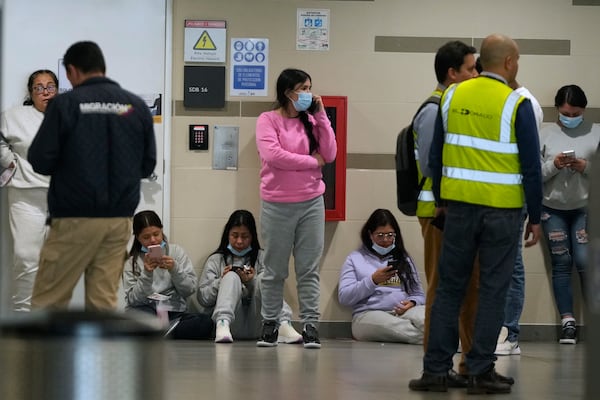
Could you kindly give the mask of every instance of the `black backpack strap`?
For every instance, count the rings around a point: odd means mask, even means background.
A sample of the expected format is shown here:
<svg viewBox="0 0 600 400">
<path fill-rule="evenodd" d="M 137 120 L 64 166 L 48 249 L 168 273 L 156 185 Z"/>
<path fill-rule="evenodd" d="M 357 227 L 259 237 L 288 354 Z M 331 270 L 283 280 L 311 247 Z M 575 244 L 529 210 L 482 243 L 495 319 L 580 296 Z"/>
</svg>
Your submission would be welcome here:
<svg viewBox="0 0 600 400">
<path fill-rule="evenodd" d="M 425 106 L 431 103 L 437 104 L 438 105 L 440 104 L 441 96 L 433 95 L 431 95 L 426 101 L 422 103 L 416 113 L 414 114 L 413 119 L 411 123 L 411 129 L 413 129 L 413 127 L 414 121 L 416 117 Z M 419 183 L 418 188 L 419 192 L 420 192 L 425 183 L 426 177 L 422 177 L 422 178 Z"/>
<path fill-rule="evenodd" d="M 413 117 L 413 123 L 415 118 L 425 106 L 431 103 L 433 103 L 439 105 L 440 103 L 441 97 L 436 95 L 431 95 L 426 101 L 422 103 Z"/>
</svg>

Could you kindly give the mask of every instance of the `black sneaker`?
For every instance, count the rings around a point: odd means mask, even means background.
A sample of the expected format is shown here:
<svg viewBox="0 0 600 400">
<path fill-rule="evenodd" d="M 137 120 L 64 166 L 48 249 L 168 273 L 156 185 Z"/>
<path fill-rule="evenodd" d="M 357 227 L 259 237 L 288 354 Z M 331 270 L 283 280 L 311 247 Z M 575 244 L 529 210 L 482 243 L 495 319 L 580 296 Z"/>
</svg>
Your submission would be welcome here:
<svg viewBox="0 0 600 400">
<path fill-rule="evenodd" d="M 321 348 L 321 344 L 319 338 L 318 332 L 315 326 L 309 323 L 310 324 L 305 324 L 302 334 L 304 344 L 304 348 L 312 349 L 316 349 Z"/>
<path fill-rule="evenodd" d="M 257 347 L 272 347 L 277 346 L 278 333 L 278 329 L 276 321 L 265 321 L 263 324 L 262 334 L 260 339 L 257 343 Z"/>
<path fill-rule="evenodd" d="M 560 344 L 576 344 L 577 339 L 576 338 L 576 325 L 575 321 L 571 320 L 565 323 L 562 327 L 562 332 L 559 341 Z"/>
</svg>

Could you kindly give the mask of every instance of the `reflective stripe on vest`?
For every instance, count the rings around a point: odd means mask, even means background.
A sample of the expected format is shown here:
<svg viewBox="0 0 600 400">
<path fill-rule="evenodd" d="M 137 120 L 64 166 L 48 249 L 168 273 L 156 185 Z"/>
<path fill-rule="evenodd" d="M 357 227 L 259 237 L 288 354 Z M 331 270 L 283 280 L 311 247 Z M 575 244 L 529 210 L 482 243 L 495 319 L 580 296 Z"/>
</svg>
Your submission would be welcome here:
<svg viewBox="0 0 600 400">
<path fill-rule="evenodd" d="M 481 150 L 507 154 L 518 154 L 518 147 L 516 143 L 506 143 L 480 138 L 452 133 L 448 133 L 445 138 L 444 142 L 446 143 L 464 147 L 469 147 Z"/>
<path fill-rule="evenodd" d="M 420 195 L 419 193 L 418 199 L 419 201 L 430 202 L 434 202 L 435 200 L 433 192 L 429 190 L 421 190 Z"/>
<path fill-rule="evenodd" d="M 510 174 L 493 172 L 474 170 L 452 167 L 443 167 L 442 172 L 443 176 L 456 179 L 478 182 L 509 185 L 522 184 L 522 174 Z"/>
</svg>

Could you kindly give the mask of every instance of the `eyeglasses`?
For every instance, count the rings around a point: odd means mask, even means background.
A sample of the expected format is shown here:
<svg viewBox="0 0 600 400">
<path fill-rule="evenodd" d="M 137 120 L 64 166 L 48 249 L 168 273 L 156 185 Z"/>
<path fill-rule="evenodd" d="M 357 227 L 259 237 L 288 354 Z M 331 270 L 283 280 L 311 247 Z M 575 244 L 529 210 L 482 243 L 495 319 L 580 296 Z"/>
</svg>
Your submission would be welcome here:
<svg viewBox="0 0 600 400">
<path fill-rule="evenodd" d="M 378 239 L 382 239 L 386 238 L 389 239 L 393 239 L 396 237 L 396 233 L 395 232 L 391 232 L 385 233 L 379 232 L 381 233 L 374 233 L 374 236 Z"/>
<path fill-rule="evenodd" d="M 243 241 L 251 240 L 252 236 L 250 235 L 241 234 L 241 235 L 236 233 L 232 233 L 228 236 L 232 239 L 235 240 L 241 239 Z"/>
<path fill-rule="evenodd" d="M 55 93 L 57 89 L 56 85 L 52 84 L 47 85 L 49 86 L 44 87 L 43 85 L 39 84 L 40 85 L 33 86 L 32 91 L 37 94 L 42 94 L 44 91 L 45 90 L 50 94 L 51 94 Z"/>
</svg>

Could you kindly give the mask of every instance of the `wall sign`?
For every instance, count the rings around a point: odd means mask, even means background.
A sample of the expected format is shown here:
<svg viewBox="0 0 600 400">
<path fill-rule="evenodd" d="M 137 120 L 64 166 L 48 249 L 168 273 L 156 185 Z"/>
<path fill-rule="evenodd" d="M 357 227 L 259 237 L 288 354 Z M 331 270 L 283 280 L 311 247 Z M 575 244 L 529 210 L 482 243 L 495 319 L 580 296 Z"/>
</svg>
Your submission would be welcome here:
<svg viewBox="0 0 600 400">
<path fill-rule="evenodd" d="M 269 43 L 268 39 L 238 38 L 231 38 L 230 59 L 230 96 L 267 96 L 268 56 Z"/>
<path fill-rule="evenodd" d="M 330 10 L 326 9 L 297 9 L 297 29 L 296 50 L 308 50 L 329 51 Z"/>
<path fill-rule="evenodd" d="M 225 103 L 225 66 L 184 66 L 184 107 L 224 108 Z"/>
<path fill-rule="evenodd" d="M 221 63 L 226 61 L 226 21 L 185 20 L 184 47 L 184 62 L 212 62 Z"/>
</svg>

